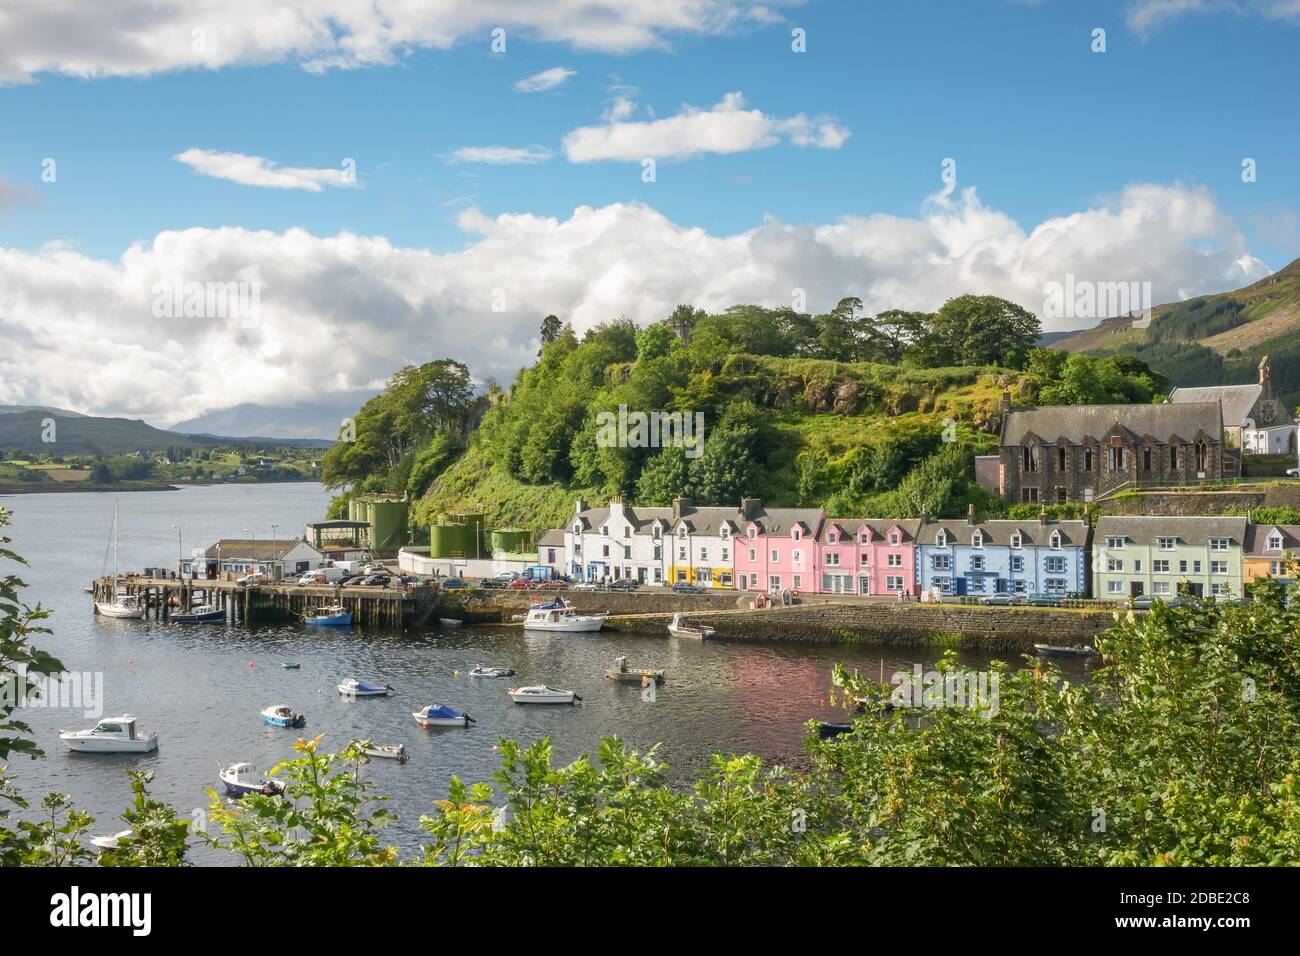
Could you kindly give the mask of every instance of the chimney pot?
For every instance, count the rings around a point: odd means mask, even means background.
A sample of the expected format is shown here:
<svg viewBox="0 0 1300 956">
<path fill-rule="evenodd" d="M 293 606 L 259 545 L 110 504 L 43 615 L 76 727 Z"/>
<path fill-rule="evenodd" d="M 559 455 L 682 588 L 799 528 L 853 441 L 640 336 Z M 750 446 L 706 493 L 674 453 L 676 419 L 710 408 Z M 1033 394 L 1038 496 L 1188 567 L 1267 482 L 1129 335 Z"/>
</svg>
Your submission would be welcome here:
<svg viewBox="0 0 1300 956">
<path fill-rule="evenodd" d="M 976 523 L 975 506 L 973 502 L 968 505 L 967 522 L 972 525 Z"/>
</svg>

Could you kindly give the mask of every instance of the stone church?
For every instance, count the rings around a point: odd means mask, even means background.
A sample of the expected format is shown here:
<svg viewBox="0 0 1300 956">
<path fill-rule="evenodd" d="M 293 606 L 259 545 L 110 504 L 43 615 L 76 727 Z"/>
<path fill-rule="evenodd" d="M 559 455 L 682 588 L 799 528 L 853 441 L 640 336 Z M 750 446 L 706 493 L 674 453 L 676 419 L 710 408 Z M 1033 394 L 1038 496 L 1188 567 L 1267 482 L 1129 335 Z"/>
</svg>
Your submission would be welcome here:
<svg viewBox="0 0 1300 956">
<path fill-rule="evenodd" d="M 1297 454 L 1297 423 L 1290 411 L 1275 391 L 1268 357 L 1264 356 L 1258 367 L 1258 383 L 1241 385 L 1175 388 L 1170 396 L 1170 402 L 1177 404 L 1220 402 L 1223 409 L 1224 429 L 1228 442 L 1247 454 Z"/>
<path fill-rule="evenodd" d="M 1235 462 L 1225 463 L 1224 421 L 1221 403 L 1213 401 L 1144 405 L 1043 406 L 1032 408 L 1012 408 L 1009 392 L 1003 392 L 1002 421 L 996 472 L 997 489 L 991 487 L 994 477 L 991 458 L 976 463 L 981 482 L 1011 502 L 1089 502 L 1105 494 L 1127 488 L 1194 482 L 1222 478 L 1235 472 Z"/>
</svg>

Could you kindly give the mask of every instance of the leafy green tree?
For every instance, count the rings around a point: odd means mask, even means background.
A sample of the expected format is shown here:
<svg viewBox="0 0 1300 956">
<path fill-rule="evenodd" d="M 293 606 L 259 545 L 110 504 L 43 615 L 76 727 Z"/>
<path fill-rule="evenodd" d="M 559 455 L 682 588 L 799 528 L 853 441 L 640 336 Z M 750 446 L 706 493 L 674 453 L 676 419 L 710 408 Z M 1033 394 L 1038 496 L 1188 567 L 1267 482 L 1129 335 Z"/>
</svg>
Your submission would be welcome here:
<svg viewBox="0 0 1300 956">
<path fill-rule="evenodd" d="M 692 481 L 702 501 L 715 504 L 735 502 L 754 491 L 760 474 L 762 445 L 761 416 L 756 408 L 744 403 L 734 403 L 728 407 L 717 427 L 707 432 L 702 453 L 690 465 Z"/>
<path fill-rule="evenodd" d="M 669 324 L 665 322 L 652 324 L 638 331 L 636 336 L 637 348 L 637 360 L 639 364 L 668 355 L 678 341 L 677 334 Z"/>
<path fill-rule="evenodd" d="M 962 295 L 949 300 L 932 316 L 925 332 L 912 348 L 912 356 L 924 367 L 967 365 L 997 365 L 1019 369 L 1024 367 L 1030 350 L 1041 335 L 1041 324 L 1036 316 L 1012 302 L 993 296 Z"/>
<path fill-rule="evenodd" d="M 663 507 L 670 505 L 675 498 L 687 495 L 691 485 L 689 460 L 686 456 L 686 449 L 678 445 L 663 448 L 653 455 L 641 471 L 638 479 L 636 500 L 648 506 Z"/>
</svg>

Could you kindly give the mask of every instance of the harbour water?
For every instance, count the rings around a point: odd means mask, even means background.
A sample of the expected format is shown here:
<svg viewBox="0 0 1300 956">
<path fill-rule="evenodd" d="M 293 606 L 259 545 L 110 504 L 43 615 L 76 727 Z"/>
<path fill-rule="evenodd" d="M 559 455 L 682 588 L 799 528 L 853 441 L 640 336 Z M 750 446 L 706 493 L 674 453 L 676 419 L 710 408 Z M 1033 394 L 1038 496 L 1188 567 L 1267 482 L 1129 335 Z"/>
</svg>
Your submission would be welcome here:
<svg viewBox="0 0 1300 956">
<path fill-rule="evenodd" d="M 51 607 L 53 635 L 39 641 L 74 672 L 103 675 L 104 715 L 135 714 L 141 728 L 161 733 L 159 751 L 143 757 L 96 756 L 66 752 L 56 733 L 94 723 L 79 710 L 30 708 L 19 717 L 31 724 L 47 758 L 13 762 L 20 789 L 33 804 L 49 789 L 71 794 L 79 807 L 97 817 L 97 834 L 122 829 L 116 817 L 129 803 L 128 767 L 154 770 L 153 794 L 185 812 L 206 806 L 220 766 L 244 760 L 266 769 L 289 755 L 297 736 L 324 734 L 324 747 L 337 748 L 355 736 L 405 745 L 411 758 L 405 765 L 375 760 L 367 771 L 388 795 L 398 822 L 387 835 L 409 851 L 420 844 L 419 818 L 445 791 L 453 773 L 468 782 L 488 781 L 499 759 L 492 749 L 501 736 L 528 742 L 551 735 L 558 762 L 596 751 L 600 736 L 616 734 L 641 750 L 654 745 L 679 780 L 707 767 L 711 753 L 756 753 L 778 763 L 799 760 L 808 718 L 845 719 L 827 705 L 833 663 L 885 674 L 935 662 L 942 651 L 773 641 L 748 643 L 679 641 L 664 634 L 536 634 L 499 626 L 411 632 L 323 631 L 292 624 L 249 631 L 218 625 L 187 626 L 96 618 L 83 587 L 102 572 L 114 496 L 89 493 L 0 497 L 13 516 L 11 547 L 28 560 L 26 601 Z M 306 522 L 322 518 L 329 495 L 316 483 L 214 486 L 120 495 L 120 558 L 123 569 L 175 565 L 179 523 L 183 553 L 223 537 L 272 537 L 301 536 Z M 634 686 L 612 684 L 602 674 L 617 656 L 668 672 L 652 703 Z M 515 705 L 506 688 L 531 682 L 574 689 L 584 698 L 576 707 Z M 468 729 L 421 730 L 410 714 L 425 705 L 442 703 L 466 711 L 478 721 Z M 388 698 L 348 701 L 338 695 L 335 685 L 348 676 L 384 681 L 397 691 Z M 261 723 L 260 708 L 280 702 L 306 714 L 306 731 L 277 730 Z M 470 679 L 465 672 L 478 664 L 515 668 L 516 678 Z M 966 666 L 983 669 L 988 658 L 963 653 Z M 209 851 L 199 851 L 195 862 L 224 862 Z M 300 662 L 300 670 L 284 670 L 283 661 Z"/>
</svg>

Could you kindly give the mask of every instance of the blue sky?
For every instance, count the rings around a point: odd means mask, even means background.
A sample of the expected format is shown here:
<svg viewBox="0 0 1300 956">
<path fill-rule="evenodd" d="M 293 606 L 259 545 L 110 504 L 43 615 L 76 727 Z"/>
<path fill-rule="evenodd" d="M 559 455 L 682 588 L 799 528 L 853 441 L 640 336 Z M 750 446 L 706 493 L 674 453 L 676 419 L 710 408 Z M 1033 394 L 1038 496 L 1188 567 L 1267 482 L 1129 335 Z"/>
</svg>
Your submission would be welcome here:
<svg viewBox="0 0 1300 956">
<path fill-rule="evenodd" d="M 483 375 L 506 377 L 527 357 L 538 313 L 559 310 L 580 325 L 623 312 L 645 320 L 677 296 L 716 306 L 727 298 L 780 302 L 790 285 L 810 285 L 810 307 L 826 308 L 862 274 L 869 302 L 921 306 L 958 291 L 992 291 L 1033 305 L 1040 280 L 1066 270 L 1106 279 L 1129 260 L 1168 297 L 1231 288 L 1299 257 L 1300 106 L 1295 103 L 1300 7 L 1294 0 L 1177 1 L 1191 12 L 1153 21 L 1151 2 L 812 2 L 756 7 L 745 0 L 665 0 L 655 5 L 596 3 L 610 23 L 635 20 L 615 41 L 572 16 L 573 0 L 520 5 L 500 0 L 484 18 L 408 24 L 393 43 L 352 56 L 347 68 L 316 68 L 314 60 L 349 50 L 345 26 L 315 45 L 285 31 L 287 49 L 238 54 L 251 40 L 240 0 L 211 0 L 227 16 L 202 20 L 140 0 L 120 0 L 138 52 L 91 24 L 70 38 L 18 22 L 0 60 L 0 259 L 15 277 L 50 270 L 39 293 L 0 293 L 0 321 L 40 339 L 49 284 L 111 270 L 109 299 L 149 279 L 121 262 L 132 243 L 159 259 L 159 236 L 183 233 L 185 262 L 223 262 L 232 274 L 287 272 L 296 229 L 319 241 L 346 231 L 404 252 L 402 265 L 383 252 L 386 287 L 453 289 L 467 281 L 452 254 L 471 250 L 478 270 L 506 275 L 564 246 L 556 267 L 571 287 L 552 301 L 543 276 L 521 289 L 514 324 L 486 324 L 469 358 Z M 707 111 L 735 93 L 770 126 L 775 145 L 675 156 L 681 146 L 663 145 L 651 184 L 632 158 L 572 162 L 564 143 L 579 128 L 655 123 L 691 107 Z M 174 158 L 189 149 L 260 158 L 273 167 L 325 171 L 354 158 L 358 183 L 311 190 L 252 185 L 204 174 Z M 263 348 L 238 392 L 264 404 L 305 401 L 281 347 L 296 323 L 348 321 L 324 308 L 314 317 L 299 296 L 280 321 L 281 348 Z M 0 401 L 65 401 L 100 410 L 129 408 L 118 382 L 56 387 L 31 368 L 0 365 Z M 713 272 L 791 269 L 768 284 L 672 284 L 645 262 L 714 254 Z M 374 307 L 390 324 L 437 320 L 463 330 L 476 288 L 437 299 L 402 291 L 409 315 L 384 300 Z M 396 359 L 422 358 L 403 346 L 328 372 L 341 395 L 372 387 Z M 469 147 L 542 148 L 550 158 L 532 163 L 456 162 L 454 152 Z M 200 69 L 178 46 L 197 22 L 223 36 L 225 52 Z M 85 302 L 71 302 L 97 335 L 126 346 L 129 315 L 104 318 Z M 517 93 L 517 81 L 556 67 L 574 72 L 549 92 Z M 1038 233 L 1080 231 L 1044 268 Z M 258 262 L 235 260 L 259 229 L 276 239 Z M 957 160 L 957 191 L 935 201 L 942 159 Z M 590 262 L 573 250 L 595 243 L 618 245 L 616 261 Z M 554 220 L 569 240 L 531 237 L 530 216 Z M 908 255 L 948 262 L 941 275 L 898 265 Z M 338 271 L 325 254 L 302 259 L 301 276 Z M 384 270 L 331 247 L 367 281 Z M 1130 226 L 1113 250 L 1095 254 L 1117 222 Z M 176 334 L 180 351 L 197 347 L 211 329 Z M 599 225 L 574 223 L 581 206 L 607 211 Z M 638 146 L 672 137 L 653 125 L 632 138 Z M 505 54 L 489 49 L 493 23 L 507 29 Z M 807 30 L 807 53 L 790 51 L 794 27 Z M 1242 183 L 1244 157 L 1257 160 L 1258 181 Z M 691 249 L 693 229 L 713 240 L 710 253 Z M 630 101 L 623 116 L 603 120 L 619 95 Z M 57 161 L 57 181 L 41 182 L 41 162 Z M 1097 26 L 1107 30 L 1105 53 L 1089 49 Z M 199 410 L 221 408 L 222 395 L 203 393 Z M 618 218 L 629 203 L 654 221 Z M 796 146 L 799 130 L 830 139 Z M 749 258 L 727 258 L 738 242 L 750 249 Z M 1155 196 L 1120 197 L 1145 183 Z M 833 236 L 846 219 L 858 233 Z M 147 378 L 167 371 L 146 362 Z"/>
</svg>

